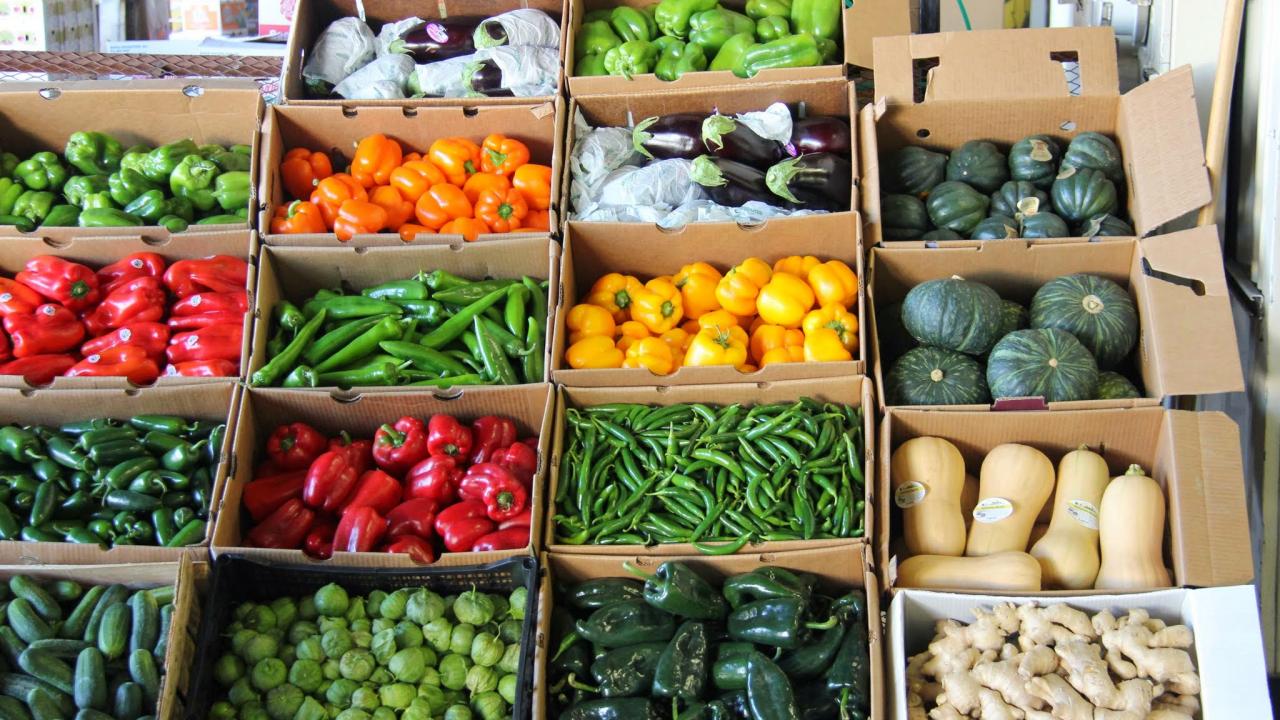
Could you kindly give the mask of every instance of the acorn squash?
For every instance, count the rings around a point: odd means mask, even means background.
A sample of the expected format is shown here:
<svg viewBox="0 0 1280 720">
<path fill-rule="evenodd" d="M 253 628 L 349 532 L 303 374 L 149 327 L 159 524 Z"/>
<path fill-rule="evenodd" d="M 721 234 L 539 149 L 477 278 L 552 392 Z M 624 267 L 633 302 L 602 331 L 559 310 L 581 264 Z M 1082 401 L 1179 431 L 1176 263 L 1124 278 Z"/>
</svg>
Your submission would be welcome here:
<svg viewBox="0 0 1280 720">
<path fill-rule="evenodd" d="M 1020 231 L 1023 238 L 1057 238 L 1072 237 L 1067 223 L 1054 213 L 1045 211 L 1041 211 L 1034 214 L 1020 216 Z"/>
<path fill-rule="evenodd" d="M 967 142 L 951 153 L 946 165 L 946 179 L 950 181 L 963 181 L 986 194 L 994 193 L 1009 177 L 1009 170 L 1006 156 L 990 141 L 977 140 Z"/>
<path fill-rule="evenodd" d="M 1013 218 L 1001 215 L 993 215 L 979 222 L 970 235 L 970 239 L 979 240 L 993 240 L 1012 239 L 1018 237 L 1018 223 Z"/>
<path fill-rule="evenodd" d="M 1064 164 L 1051 189 L 1051 198 L 1055 212 L 1070 224 L 1079 224 L 1096 215 L 1114 213 L 1119 206 L 1115 185 L 1100 171 L 1087 168 L 1077 168 Z"/>
<path fill-rule="evenodd" d="M 990 202 L 990 198 L 963 182 L 947 181 L 935 187 L 927 199 L 926 206 L 929 218 L 936 227 L 949 229 L 966 236 L 986 217 Z"/>
<path fill-rule="evenodd" d="M 1014 181 L 1029 181 L 1041 190 L 1048 190 L 1057 174 L 1061 155 L 1061 148 L 1054 139 L 1046 135 L 1034 135 L 1023 139 L 1012 146 L 1008 158 L 1009 173 Z"/>
<path fill-rule="evenodd" d="M 965 239 L 960 234 L 948 228 L 937 228 L 928 232 L 921 236 L 921 239 L 927 241 L 937 241 L 958 240 Z"/>
<path fill-rule="evenodd" d="M 980 355 L 988 351 L 996 341 L 1001 326 L 1002 302 L 994 290 L 983 284 L 953 277 L 930 280 L 919 284 L 909 291 L 903 303 L 902 320 L 907 330 L 919 343 L 973 355 Z"/>
<path fill-rule="evenodd" d="M 1000 189 L 991 195 L 991 202 L 990 211 L 992 215 L 1004 215 L 1010 217 L 1034 214 L 1038 212 L 1051 210 L 1047 194 L 1028 181 L 1010 181 L 1003 184 Z"/>
<path fill-rule="evenodd" d="M 885 240 L 910 240 L 917 239 L 931 228 L 929 217 L 924 204 L 920 199 L 912 195 L 900 194 L 892 194 L 881 197 L 881 221 Z"/>
<path fill-rule="evenodd" d="M 1121 153 L 1116 144 L 1108 137 L 1096 132 L 1083 132 L 1071 140 L 1063 157 L 1062 164 L 1080 168 L 1087 168 L 1100 171 L 1115 183 L 1124 183 L 1124 174 Z"/>
<path fill-rule="evenodd" d="M 1098 373 L 1095 359 L 1083 345 L 1071 334 L 1062 330 L 1033 328 L 1013 332 L 1003 337 L 992 350 L 988 359 L 986 377 L 993 398 L 1042 396 L 1047 402 L 1087 400 L 1095 397 Z"/>
<path fill-rule="evenodd" d="M 1099 237 L 1128 237 L 1137 235 L 1134 228 L 1126 221 L 1112 214 L 1100 214 L 1089 218 L 1086 222 L 1081 225 L 1077 234 L 1086 238 Z"/>
<path fill-rule="evenodd" d="M 916 146 L 908 146 L 891 153 L 883 164 L 881 176 L 884 189 L 889 192 L 925 196 L 931 189 L 945 180 L 947 161 L 947 155 Z"/>
</svg>

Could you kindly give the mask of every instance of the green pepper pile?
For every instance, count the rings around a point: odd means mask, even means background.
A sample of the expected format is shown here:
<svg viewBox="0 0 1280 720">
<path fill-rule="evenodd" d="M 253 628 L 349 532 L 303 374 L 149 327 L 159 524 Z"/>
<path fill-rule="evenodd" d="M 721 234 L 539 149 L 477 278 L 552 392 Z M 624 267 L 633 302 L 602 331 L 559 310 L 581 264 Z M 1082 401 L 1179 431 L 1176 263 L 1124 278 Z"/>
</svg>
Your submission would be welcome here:
<svg viewBox="0 0 1280 720">
<path fill-rule="evenodd" d="M 720 6 L 716 0 L 665 0 L 642 8 L 623 6 L 586 12 L 575 38 L 575 76 L 619 75 L 629 78 L 638 74 L 654 73 L 661 81 L 674 81 L 685 73 L 706 70 L 729 70 L 739 77 L 751 78 L 764 69 L 806 67 L 837 63 L 842 24 L 840 0 L 748 0 L 744 14 Z"/>
<path fill-rule="evenodd" d="M 70 135 L 62 156 L 50 151 L 37 152 L 25 160 L 10 152 L 0 152 L 0 225 L 13 225 L 25 233 L 40 227 L 132 227 L 155 224 L 176 233 L 187 229 L 190 223 L 213 225 L 247 222 L 251 189 L 251 148 L 246 145 L 196 145 L 190 138 L 153 148 L 141 145 L 125 148 L 117 139 L 100 132 L 77 132 Z"/>
<path fill-rule="evenodd" d="M 67 423 L 60 427 L 8 425 L 0 428 L 0 540 L 87 543 L 103 546 L 148 545 L 179 547 L 201 543 L 205 537 L 214 475 L 227 426 L 163 415 L 138 415 L 125 422 L 104 418 Z"/>
<path fill-rule="evenodd" d="M 446 387 L 455 385 L 536 383 L 543 381 L 547 320 L 547 283 L 528 278 L 469 281 L 441 269 L 364 289 L 358 294 L 322 289 L 300 307 L 284 300 L 273 311 L 275 331 L 267 347 L 268 362 L 251 376 L 251 385 L 296 388 L 326 386 L 352 387 L 401 385 Z"/>
<path fill-rule="evenodd" d="M 521 653 L 520 640 L 528 600 L 525 588 L 518 588 L 507 597 L 472 590 L 444 597 L 426 588 L 403 588 L 390 593 L 376 590 L 364 597 L 351 597 L 343 587 L 331 583 L 301 598 L 282 597 L 269 604 L 244 603 L 236 607 L 226 633 L 228 651 L 215 662 L 214 680 L 226 690 L 207 714 L 211 720 L 388 720 L 507 720 L 520 690 L 517 674 Z"/>
<path fill-rule="evenodd" d="M 72 580 L 56 580 L 43 585 L 21 574 L 0 587 L 0 604 L 5 610 L 0 628 L 0 653 L 9 669 L 0 675 L 0 718 L 79 718 L 83 720 L 135 720 L 156 715 L 158 697 L 164 672 L 175 589 L 171 585 L 133 592 L 119 584 L 84 587 Z"/>
<path fill-rule="evenodd" d="M 746 408 L 737 404 L 718 408 L 697 404 L 680 404 L 662 407 L 620 403 L 566 410 L 565 439 L 555 497 L 556 542 L 568 544 L 618 544 L 691 543 L 703 554 L 735 553 L 748 542 L 861 537 L 864 530 L 862 409 L 805 399 Z"/>
<path fill-rule="evenodd" d="M 719 591 L 682 562 L 665 562 L 651 576 L 625 565 L 644 582 L 622 577 L 592 579 L 560 591 L 552 617 L 552 656 L 548 665 L 550 715 L 561 720 L 651 720 L 673 716 L 685 720 L 772 720 L 776 718 L 866 719 L 869 712 L 870 691 L 868 629 L 865 592 L 856 589 L 834 598 L 819 591 L 815 575 L 770 566 L 727 578 Z"/>
</svg>

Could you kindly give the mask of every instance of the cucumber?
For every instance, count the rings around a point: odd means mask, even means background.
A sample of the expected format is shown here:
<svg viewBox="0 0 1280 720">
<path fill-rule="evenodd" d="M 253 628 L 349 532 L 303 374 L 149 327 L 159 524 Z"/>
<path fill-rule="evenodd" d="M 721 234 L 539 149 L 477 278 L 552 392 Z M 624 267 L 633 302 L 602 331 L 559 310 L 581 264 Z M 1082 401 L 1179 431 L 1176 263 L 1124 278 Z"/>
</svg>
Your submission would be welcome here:
<svg viewBox="0 0 1280 720">
<path fill-rule="evenodd" d="M 59 636 L 68 639 L 78 639 L 83 637 L 85 629 L 93 612 L 101 597 L 107 590 L 107 586 L 93 586 L 81 596 L 78 603 L 59 631 Z"/>
<path fill-rule="evenodd" d="M 95 709 L 81 709 L 76 715 L 74 720 L 114 720 L 113 716 Z"/>
<path fill-rule="evenodd" d="M 25 599 L 45 621 L 52 622 L 63 620 L 62 609 L 54 597 L 28 577 L 23 575 L 17 575 L 10 579 L 9 586 L 15 597 Z"/>
<path fill-rule="evenodd" d="M 28 643 L 41 639 L 47 639 L 53 637 L 53 630 L 37 613 L 26 598 L 16 598 L 9 603 L 7 610 L 7 616 L 10 625 L 20 638 Z"/>
<path fill-rule="evenodd" d="M 74 685 L 74 697 L 76 705 L 82 710 L 90 708 L 99 709 L 107 709 L 107 683 L 105 673 L 105 661 L 99 650 L 94 647 L 87 647 L 80 653 L 76 663 Z"/>
<path fill-rule="evenodd" d="M 0 654 L 2 654 L 11 668 L 17 668 L 19 655 L 27 648 L 27 644 L 15 633 L 11 627 L 5 626 L 0 626 Z"/>
<path fill-rule="evenodd" d="M 70 659 L 76 658 L 82 650 L 90 645 L 80 640 L 59 639 L 50 639 L 38 640 L 30 644 L 30 648 L 46 652 L 57 658 Z"/>
<path fill-rule="evenodd" d="M 165 604 L 160 611 L 160 626 L 156 644 L 153 649 L 153 653 L 162 663 L 167 653 L 167 649 L 168 641 L 174 608 L 173 604 Z"/>
<path fill-rule="evenodd" d="M 165 585 L 149 589 L 145 592 L 151 596 L 158 606 L 162 606 L 173 602 L 176 594 L 176 586 L 172 585 Z"/>
<path fill-rule="evenodd" d="M 31 716 L 24 702 L 5 695 L 0 695 L 0 716 L 8 720 L 31 720 Z"/>
<path fill-rule="evenodd" d="M 37 686 L 29 693 L 26 701 L 34 720 L 65 720 L 66 716 L 62 714 L 59 704 L 54 696 L 46 689 Z"/>
<path fill-rule="evenodd" d="M 108 587 L 99 600 L 84 629 L 83 640 L 91 644 L 96 643 L 101 623 L 101 619 L 108 608 L 117 603 L 122 603 L 127 599 L 128 591 L 123 585 L 114 584 Z"/>
<path fill-rule="evenodd" d="M 30 675 L 51 685 L 63 693 L 72 694 L 74 690 L 74 674 L 72 668 L 66 663 L 49 653 L 30 647 L 19 656 L 19 667 Z"/>
<path fill-rule="evenodd" d="M 112 660 L 123 655 L 127 645 L 129 618 L 128 608 L 124 602 L 117 602 L 107 608 L 103 615 L 98 629 L 97 644 L 99 649 L 108 660 Z"/>
<path fill-rule="evenodd" d="M 149 706 L 154 706 L 158 696 L 160 680 L 159 673 L 155 660 L 150 651 L 145 649 L 138 649 L 130 653 L 128 664 L 129 674 L 133 681 L 142 687 L 144 695 Z"/>
<path fill-rule="evenodd" d="M 49 584 L 46 589 L 56 600 L 65 603 L 75 602 L 81 597 L 84 591 L 83 587 L 77 582 L 70 580 L 58 580 Z"/>
<path fill-rule="evenodd" d="M 134 682 L 125 682 L 119 686 L 115 694 L 113 709 L 112 713 L 117 720 L 135 720 L 143 714 L 143 689 Z"/>
<path fill-rule="evenodd" d="M 54 700 L 64 717 L 73 716 L 76 710 L 74 703 L 70 696 L 64 694 L 52 686 L 31 676 L 18 673 L 0 674 L 0 694 L 20 700 L 30 705 L 29 698 L 32 693 L 38 690 L 42 691 Z"/>
<path fill-rule="evenodd" d="M 129 603 L 131 611 L 131 626 L 129 636 L 129 651 L 144 649 L 149 652 L 155 646 L 159 631 L 160 620 L 158 607 L 152 595 L 143 591 L 138 591 L 131 597 Z"/>
</svg>

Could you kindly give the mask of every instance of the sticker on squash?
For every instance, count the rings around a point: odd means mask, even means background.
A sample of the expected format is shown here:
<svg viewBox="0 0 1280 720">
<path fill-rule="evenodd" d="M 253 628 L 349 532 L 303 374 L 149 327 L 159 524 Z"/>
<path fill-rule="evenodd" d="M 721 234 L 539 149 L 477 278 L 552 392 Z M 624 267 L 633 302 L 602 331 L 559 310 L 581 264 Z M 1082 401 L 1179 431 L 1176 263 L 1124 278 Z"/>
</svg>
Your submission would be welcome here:
<svg viewBox="0 0 1280 720">
<path fill-rule="evenodd" d="M 972 514 L 975 521 L 987 524 L 994 523 L 1009 517 L 1013 512 L 1013 506 L 1010 500 L 998 497 L 992 497 L 981 500 L 975 507 Z"/>
<path fill-rule="evenodd" d="M 1087 528 L 1093 530 L 1097 530 L 1099 526 L 1098 517 L 1099 514 L 1098 509 L 1093 503 L 1085 500 L 1076 499 L 1068 502 L 1066 509 L 1067 514 L 1077 522 Z"/>
<path fill-rule="evenodd" d="M 921 483 L 917 481 L 909 481 L 899 486 L 895 492 L 895 503 L 899 508 L 904 509 L 911 507 L 921 502 L 927 494 L 927 488 Z"/>
</svg>

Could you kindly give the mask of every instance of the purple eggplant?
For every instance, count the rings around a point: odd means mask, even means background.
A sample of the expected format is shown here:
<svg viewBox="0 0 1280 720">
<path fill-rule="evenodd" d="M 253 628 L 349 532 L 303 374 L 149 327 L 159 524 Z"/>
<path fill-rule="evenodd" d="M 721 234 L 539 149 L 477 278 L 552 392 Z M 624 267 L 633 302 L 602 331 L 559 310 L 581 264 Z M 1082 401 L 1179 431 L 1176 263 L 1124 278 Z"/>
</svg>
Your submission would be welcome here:
<svg viewBox="0 0 1280 720">
<path fill-rule="evenodd" d="M 674 114 L 660 117 L 656 116 L 647 118 L 636 124 L 632 136 L 635 150 L 646 157 L 659 160 L 678 158 L 692 160 L 705 153 L 701 138 L 702 123 L 706 116 L 701 114 Z"/>
<path fill-rule="evenodd" d="M 790 154 L 795 155 L 826 152 L 844 156 L 850 155 L 852 147 L 851 133 L 849 124 L 841 118 L 829 116 L 815 116 L 794 121 L 791 137 L 788 147 Z"/>
<path fill-rule="evenodd" d="M 765 174 L 757 168 L 729 159 L 708 155 L 701 155 L 693 161 L 690 175 L 692 180 L 705 188 L 713 201 L 721 205 L 732 207 L 739 207 L 752 200 L 759 201 L 772 205 L 782 207 L 785 203 L 769 191 L 765 184 Z"/>
<path fill-rule="evenodd" d="M 747 126 L 731 117 L 717 113 L 707 118 L 702 125 L 701 138 L 708 151 L 716 156 L 732 160 L 763 169 L 769 167 L 786 156 L 783 146 L 775 141 L 764 138 Z"/>
<path fill-rule="evenodd" d="M 850 197 L 852 180 L 850 161 L 832 153 L 814 153 L 784 160 L 769 168 L 765 174 L 765 186 L 774 194 L 800 207 L 807 207 L 804 196 L 820 198 L 842 209 L 847 209 Z"/>
<path fill-rule="evenodd" d="M 490 97 L 513 97 L 514 93 L 510 89 L 503 87 L 503 76 L 500 67 L 492 60 L 485 60 L 474 63 L 469 63 L 464 71 L 464 82 L 474 91 Z"/>
<path fill-rule="evenodd" d="M 393 41 L 388 48 L 391 53 L 410 53 L 418 64 L 442 60 L 475 52 L 473 37 L 476 29 L 483 18 L 456 18 L 445 20 L 430 20 Z"/>
</svg>

